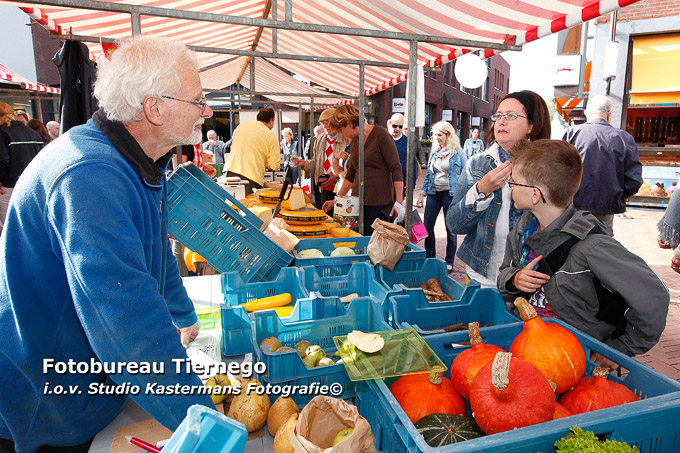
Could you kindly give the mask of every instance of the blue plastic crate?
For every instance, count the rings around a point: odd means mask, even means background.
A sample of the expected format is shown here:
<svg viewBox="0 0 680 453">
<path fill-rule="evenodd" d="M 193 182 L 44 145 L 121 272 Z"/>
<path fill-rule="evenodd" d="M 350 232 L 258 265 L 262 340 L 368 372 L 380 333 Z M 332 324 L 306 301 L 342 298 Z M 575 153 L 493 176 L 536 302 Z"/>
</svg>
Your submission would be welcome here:
<svg viewBox="0 0 680 453">
<path fill-rule="evenodd" d="M 167 180 L 169 217 L 169 233 L 186 247 L 204 257 L 211 266 L 220 272 L 237 271 L 246 282 L 271 280 L 293 260 L 292 256 L 259 231 L 262 221 L 197 167 L 190 162 L 177 167 Z M 229 205 L 234 204 L 241 212 Z"/>
<path fill-rule="evenodd" d="M 224 303 L 221 308 L 222 338 L 221 342 L 222 354 L 226 356 L 235 356 L 252 352 L 252 338 L 251 322 L 248 312 L 239 305 L 257 299 L 283 293 L 290 293 L 295 304 L 291 316 L 283 319 L 287 321 L 296 321 L 314 319 L 318 317 L 323 317 L 326 312 L 330 316 L 335 316 L 328 309 L 324 310 L 324 302 L 310 296 L 309 292 L 302 286 L 303 276 L 301 270 L 294 267 L 283 268 L 275 281 L 251 283 L 245 283 L 238 272 L 222 273 L 221 278 L 224 297 Z"/>
<path fill-rule="evenodd" d="M 381 266 L 376 267 L 376 279 L 388 288 L 401 289 L 410 287 L 414 288 L 426 283 L 431 278 L 436 278 L 439 282 L 444 292 L 451 297 L 451 301 L 456 302 L 468 303 L 474 292 L 480 288 L 479 282 L 471 281 L 469 285 L 462 285 L 449 276 L 446 266 L 446 262 L 438 258 L 429 258 L 424 260 L 421 266 L 414 270 L 396 270 L 391 271 Z"/>
<path fill-rule="evenodd" d="M 381 305 L 383 313 L 383 319 L 387 320 L 388 310 L 388 296 L 403 293 L 403 290 L 389 290 L 375 279 L 375 269 L 373 265 L 369 263 L 353 263 L 349 272 L 345 275 L 325 277 L 320 276 L 315 267 L 311 266 L 306 266 L 301 268 L 304 273 L 304 285 L 307 290 L 318 292 L 325 298 L 332 298 L 343 297 L 355 293 L 362 297 L 372 297 Z"/>
<path fill-rule="evenodd" d="M 245 425 L 221 414 L 213 409 L 199 405 L 193 405 L 189 409 L 185 418 L 163 448 L 163 453 L 233 453 L 244 452 L 248 435 Z"/>
<path fill-rule="evenodd" d="M 498 290 L 485 288 L 474 291 L 468 303 L 454 302 L 428 302 L 422 290 L 418 289 L 407 289 L 405 294 L 390 296 L 388 299 L 389 303 L 390 317 L 395 328 L 399 329 L 413 327 L 421 336 L 430 335 L 444 332 L 444 327 L 459 323 L 467 324 L 474 321 L 479 322 L 480 326 L 505 324 L 519 322 L 519 319 L 507 311 L 505 303 Z"/>
<path fill-rule="evenodd" d="M 391 330 L 390 326 L 384 322 L 379 305 L 371 297 L 353 299 L 344 315 L 335 317 L 315 320 L 284 323 L 271 311 L 258 312 L 252 313 L 252 341 L 256 359 L 266 364 L 266 374 L 258 376 L 264 383 L 275 385 L 295 385 L 305 389 L 312 385 L 342 385 L 342 391 L 329 395 L 339 398 L 348 398 L 354 396 L 354 384 L 349 378 L 343 364 L 339 363 L 308 369 L 296 351 L 271 352 L 266 345 L 261 350 L 258 345 L 267 337 L 277 337 L 283 346 L 294 347 L 301 339 L 323 348 L 327 356 L 333 356 L 336 350 L 333 340 L 334 336 L 345 335 L 353 330 L 368 332 Z M 316 394 L 309 395 L 297 393 L 290 396 L 301 407 L 312 399 Z"/>
<path fill-rule="evenodd" d="M 359 237 L 335 238 L 317 238 L 301 239 L 294 249 L 295 259 L 295 265 L 300 267 L 305 266 L 314 266 L 322 277 L 346 275 L 350 270 L 353 263 L 360 262 L 371 262 L 366 251 L 371 236 L 361 236 Z M 417 270 L 425 259 L 425 250 L 411 242 L 406 247 L 403 255 L 394 270 Z M 346 256 L 332 257 L 328 255 L 339 246 L 345 246 L 346 243 L 354 244 L 348 248 L 355 250 L 356 256 Z M 298 258 L 297 252 L 307 249 L 318 249 L 326 256 L 322 258 Z"/>
<path fill-rule="evenodd" d="M 447 453 L 452 452 L 514 452 L 553 451 L 555 442 L 568 434 L 570 426 L 577 426 L 608 439 L 626 442 L 637 447 L 642 452 L 655 452 L 678 451 L 680 439 L 680 384 L 564 323 L 558 320 L 546 319 L 547 322 L 556 323 L 572 331 L 583 345 L 587 358 L 592 350 L 608 358 L 629 371 L 623 379 L 610 374 L 609 379 L 623 384 L 635 392 L 643 400 L 610 408 L 572 416 L 502 433 L 490 435 L 464 442 L 437 448 L 428 446 L 392 395 L 388 387 L 395 379 L 367 381 L 357 388 L 356 402 L 360 413 L 368 420 L 372 427 L 379 426 L 374 432 L 377 450 L 397 452 Z M 468 340 L 466 331 L 427 336 L 425 340 L 445 364 L 449 365 L 458 354 L 470 347 L 459 344 Z M 522 322 L 486 328 L 480 331 L 484 342 L 496 345 L 507 350 L 516 336 L 523 328 Z M 586 374 L 590 376 L 595 365 L 588 360 Z M 449 370 L 444 374 L 449 377 Z"/>
</svg>

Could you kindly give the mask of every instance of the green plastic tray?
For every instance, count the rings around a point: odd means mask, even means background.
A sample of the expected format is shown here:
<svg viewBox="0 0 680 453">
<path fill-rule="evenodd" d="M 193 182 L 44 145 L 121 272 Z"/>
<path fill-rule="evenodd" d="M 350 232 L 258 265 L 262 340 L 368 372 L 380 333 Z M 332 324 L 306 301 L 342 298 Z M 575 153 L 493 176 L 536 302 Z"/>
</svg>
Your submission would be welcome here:
<svg viewBox="0 0 680 453">
<path fill-rule="evenodd" d="M 414 374 L 426 373 L 439 371 L 443 372 L 448 369 L 429 346 L 413 328 L 375 332 L 384 338 L 385 344 L 381 351 L 374 353 L 364 353 L 358 350 L 353 354 L 345 350 L 342 346 L 348 335 L 332 337 L 334 342 L 349 376 L 352 381 L 358 381 Z"/>
</svg>

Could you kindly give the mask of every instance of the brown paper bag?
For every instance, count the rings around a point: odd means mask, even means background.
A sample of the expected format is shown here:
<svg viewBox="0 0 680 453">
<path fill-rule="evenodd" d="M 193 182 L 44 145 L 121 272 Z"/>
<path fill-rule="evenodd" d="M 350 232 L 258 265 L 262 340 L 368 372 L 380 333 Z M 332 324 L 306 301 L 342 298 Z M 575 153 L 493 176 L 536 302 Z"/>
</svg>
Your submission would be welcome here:
<svg viewBox="0 0 680 453">
<path fill-rule="evenodd" d="M 376 452 L 373 435 L 369 424 L 366 419 L 359 415 L 357 408 L 340 399 L 333 398 L 328 396 L 317 396 L 305 406 L 300 415 L 291 440 L 291 445 L 297 453 L 372 453 Z M 353 428 L 353 433 L 333 448 L 332 443 L 337 433 L 347 428 Z"/>
<path fill-rule="evenodd" d="M 374 265 L 381 265 L 392 271 L 402 256 L 406 246 L 409 242 L 409 237 L 404 228 L 396 224 L 387 222 L 377 218 L 372 225 L 374 231 L 367 247 L 367 252 Z"/>
</svg>

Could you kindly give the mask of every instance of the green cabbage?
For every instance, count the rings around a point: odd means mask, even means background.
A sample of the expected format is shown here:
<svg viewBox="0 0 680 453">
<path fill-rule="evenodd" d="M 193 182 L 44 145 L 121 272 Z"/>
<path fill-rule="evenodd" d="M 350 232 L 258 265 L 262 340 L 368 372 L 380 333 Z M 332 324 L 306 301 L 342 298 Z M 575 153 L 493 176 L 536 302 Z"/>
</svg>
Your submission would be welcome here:
<svg viewBox="0 0 680 453">
<path fill-rule="evenodd" d="M 356 255 L 356 254 L 353 249 L 352 249 L 348 247 L 338 247 L 329 255 L 332 256 L 352 256 Z"/>
<path fill-rule="evenodd" d="M 324 255 L 320 250 L 316 249 L 307 249 L 300 251 L 297 253 L 297 257 L 300 258 L 322 258 L 325 256 Z"/>
</svg>

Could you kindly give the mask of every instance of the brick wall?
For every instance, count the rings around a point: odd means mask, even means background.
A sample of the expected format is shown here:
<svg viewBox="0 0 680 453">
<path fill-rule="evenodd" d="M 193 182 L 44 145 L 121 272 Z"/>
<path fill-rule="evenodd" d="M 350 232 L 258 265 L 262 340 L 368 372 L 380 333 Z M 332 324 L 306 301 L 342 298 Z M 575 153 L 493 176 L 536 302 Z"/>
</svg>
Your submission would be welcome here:
<svg viewBox="0 0 680 453">
<path fill-rule="evenodd" d="M 641 1 L 625 7 L 618 11 L 617 21 L 626 21 L 648 19 L 680 15 L 680 1 L 676 0 L 641 0 Z M 598 23 L 605 23 L 609 22 L 609 15 L 599 17 Z"/>
<path fill-rule="evenodd" d="M 61 41 L 57 39 L 53 39 L 49 37 L 49 32 L 35 22 L 31 20 L 31 26 L 34 49 L 34 54 L 36 69 L 36 81 L 43 84 L 53 86 L 59 86 L 60 82 L 60 77 L 57 68 L 51 60 L 61 47 Z"/>
</svg>

